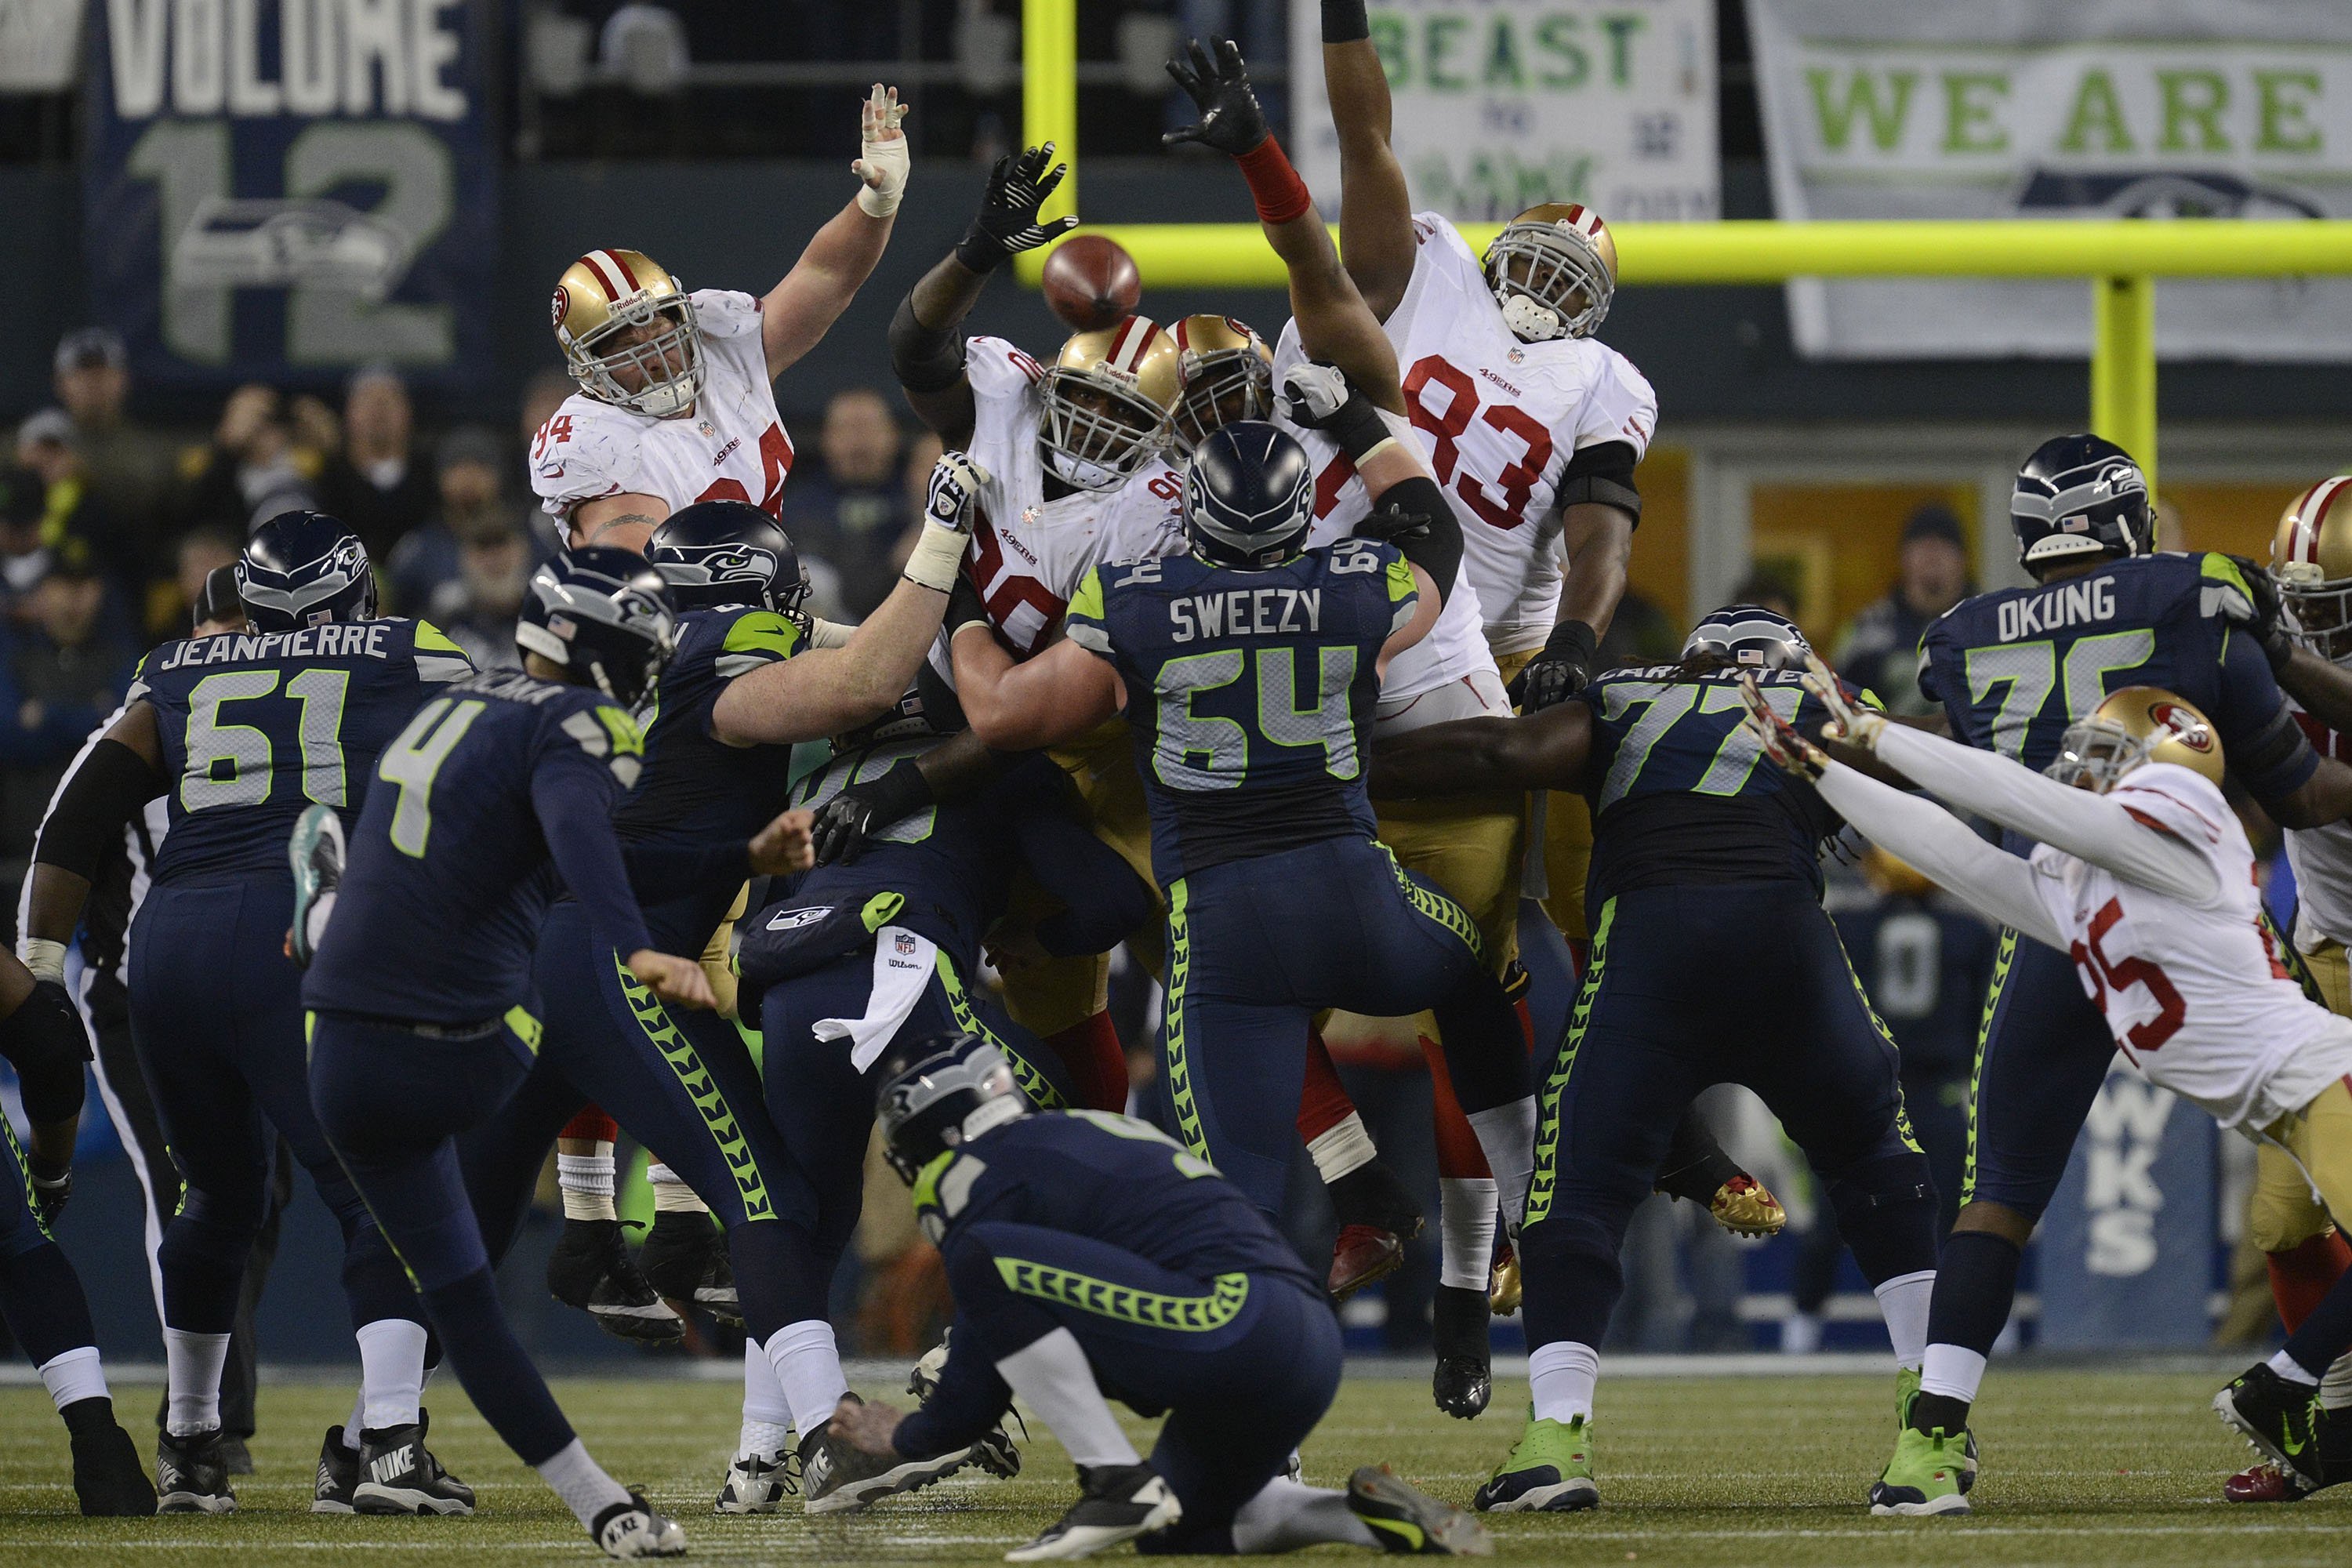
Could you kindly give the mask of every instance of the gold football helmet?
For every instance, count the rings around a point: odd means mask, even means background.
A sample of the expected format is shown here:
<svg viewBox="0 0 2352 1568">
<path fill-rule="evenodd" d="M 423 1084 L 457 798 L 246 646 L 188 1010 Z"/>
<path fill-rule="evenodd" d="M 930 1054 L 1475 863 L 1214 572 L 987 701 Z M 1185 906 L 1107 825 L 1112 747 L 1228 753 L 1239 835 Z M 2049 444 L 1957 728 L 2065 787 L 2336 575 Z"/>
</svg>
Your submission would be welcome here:
<svg viewBox="0 0 2352 1568">
<path fill-rule="evenodd" d="M 599 249 L 582 257 L 563 272 L 551 298 L 552 326 L 573 379 L 589 397 L 656 418 L 677 417 L 691 408 L 703 385 L 705 371 L 692 300 L 669 272 L 643 253 L 625 249 Z"/>
<path fill-rule="evenodd" d="M 1147 318 L 1131 314 L 1111 328 L 1076 333 L 1067 340 L 1040 385 L 1044 416 L 1040 438 L 1050 468 L 1064 483 L 1087 490 L 1113 489 L 1138 472 L 1167 446 L 1181 383 L 1177 347 L 1170 335 Z"/>
<path fill-rule="evenodd" d="M 2352 656 L 2352 476 L 2338 475 L 2318 482 L 2299 495 L 2283 512 L 2273 541 L 2268 570 L 2291 616 L 2290 631 L 2295 641 L 2332 662 Z"/>
<path fill-rule="evenodd" d="M 1484 259 L 1485 274 L 1510 330 L 1523 342 L 1589 336 L 1607 315 L 1617 283 L 1616 244 L 1598 213 L 1576 204 L 1548 203 L 1527 209 L 1510 221 L 1487 248 Z"/>
<path fill-rule="evenodd" d="M 1225 424 L 1243 419 L 1267 420 L 1274 411 L 1273 352 L 1247 324 L 1229 316 L 1200 314 L 1184 318 L 1174 326 L 1182 390 L 1172 421 L 1175 445 L 1187 452 Z"/>
<path fill-rule="evenodd" d="M 2200 711 L 2170 691 L 2151 687 L 2126 687 L 2109 694 L 2091 713 L 2071 724 L 2063 736 L 2058 756 L 2044 771 L 2046 775 L 2061 783 L 2103 794 L 2139 765 L 2152 762 L 2180 764 L 2199 773 L 2218 786 L 2223 779 L 2224 759 L 2219 736 Z"/>
</svg>

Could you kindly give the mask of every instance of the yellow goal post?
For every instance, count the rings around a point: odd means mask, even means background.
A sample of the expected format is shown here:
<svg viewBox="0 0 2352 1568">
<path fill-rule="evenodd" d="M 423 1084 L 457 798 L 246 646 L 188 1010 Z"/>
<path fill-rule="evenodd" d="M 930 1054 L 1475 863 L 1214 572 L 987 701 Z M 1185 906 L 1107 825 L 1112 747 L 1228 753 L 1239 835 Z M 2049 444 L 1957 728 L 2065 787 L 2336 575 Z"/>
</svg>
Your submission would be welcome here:
<svg viewBox="0 0 2352 1568">
<path fill-rule="evenodd" d="M 2155 279 L 2159 277 L 2237 278 L 2352 275 L 2352 220 L 2253 221 L 2195 220 L 2091 220 L 1637 223 L 1613 224 L 1622 285 L 1780 283 L 1794 278 L 1922 276 L 2088 279 L 2094 300 L 2089 427 L 2136 454 L 2154 483 L 2157 468 Z M 1150 284 L 1165 287 L 1283 287 L 1285 271 L 1255 224 L 1131 224 L 1088 226 L 1076 232 L 1106 235 L 1129 249 Z M 1024 0 L 1024 130 L 1028 144 L 1052 141 L 1071 170 L 1047 215 L 1074 211 L 1077 187 L 1076 0 Z M 1042 252 L 1017 258 L 1018 276 L 1034 287 L 1043 268 Z M 1500 226 L 1463 225 L 1472 246 L 1483 247 Z"/>
</svg>

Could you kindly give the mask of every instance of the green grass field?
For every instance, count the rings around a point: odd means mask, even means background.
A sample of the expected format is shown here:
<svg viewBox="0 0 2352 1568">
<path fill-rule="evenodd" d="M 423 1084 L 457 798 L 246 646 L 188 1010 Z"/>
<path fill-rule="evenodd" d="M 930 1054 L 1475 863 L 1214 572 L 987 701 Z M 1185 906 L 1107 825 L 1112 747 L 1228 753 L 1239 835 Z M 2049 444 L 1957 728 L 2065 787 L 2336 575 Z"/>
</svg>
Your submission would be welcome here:
<svg viewBox="0 0 2352 1568">
<path fill-rule="evenodd" d="M 2292 1508 L 2228 1508 L 2217 1483 L 2249 1453 L 2205 1408 L 2218 1378 L 2170 1371 L 2033 1372 L 1998 1368 L 1978 1423 L 1986 1469 L 1968 1521 L 1873 1521 L 1859 1502 L 1892 1437 L 1891 1381 L 1862 1376 L 1625 1379 L 1605 1384 L 1597 1446 L 1605 1505 L 1597 1514 L 1495 1521 L 1499 1557 L 1530 1563 L 1682 1564 L 2065 1564 L 2093 1563 L 2340 1565 L 2352 1561 L 2352 1500 L 2328 1495 Z M 468 1521 L 314 1518 L 306 1511 L 319 1434 L 348 1411 L 347 1389 L 289 1384 L 264 1388 L 257 1475 L 239 1481 L 241 1511 L 232 1517 L 84 1521 L 73 1513 L 63 1432 L 38 1387 L 0 1389 L 0 1565 L 317 1564 L 345 1552 L 375 1568 L 480 1562 L 602 1561 L 555 1500 L 504 1449 L 455 1389 L 440 1390 L 433 1446 L 481 1494 L 481 1512 Z M 708 1508 L 735 1434 L 738 1393 L 730 1384 L 643 1380 L 559 1382 L 557 1392 L 600 1459 L 687 1521 L 694 1559 L 709 1562 L 991 1562 L 1055 1516 L 1070 1496 L 1067 1460 L 1041 1430 L 1016 1483 L 956 1481 L 851 1519 L 716 1519 Z M 1440 1418 L 1418 1381 L 1354 1378 L 1305 1453 L 1309 1480 L 1333 1485 L 1355 1464 L 1383 1459 L 1425 1488 L 1463 1501 L 1516 1435 L 1524 1384 L 1500 1384 L 1494 1410 L 1472 1425 Z M 143 1418 L 154 1391 L 131 1387 L 124 1408 Z"/>
</svg>

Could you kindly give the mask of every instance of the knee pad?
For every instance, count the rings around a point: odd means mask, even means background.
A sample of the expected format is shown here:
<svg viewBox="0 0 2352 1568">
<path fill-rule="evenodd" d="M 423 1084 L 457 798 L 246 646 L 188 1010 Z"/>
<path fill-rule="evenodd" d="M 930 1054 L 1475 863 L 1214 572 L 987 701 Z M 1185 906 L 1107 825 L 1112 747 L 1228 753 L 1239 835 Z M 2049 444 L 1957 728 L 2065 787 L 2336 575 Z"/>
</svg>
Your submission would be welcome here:
<svg viewBox="0 0 2352 1568">
<path fill-rule="evenodd" d="M 1907 1149 L 1869 1160 L 1843 1174 L 1830 1185 L 1829 1194 L 1841 1231 L 1866 1279 L 1874 1282 L 1936 1267 L 1938 1203 L 1928 1163 L 1924 1153 Z"/>
</svg>

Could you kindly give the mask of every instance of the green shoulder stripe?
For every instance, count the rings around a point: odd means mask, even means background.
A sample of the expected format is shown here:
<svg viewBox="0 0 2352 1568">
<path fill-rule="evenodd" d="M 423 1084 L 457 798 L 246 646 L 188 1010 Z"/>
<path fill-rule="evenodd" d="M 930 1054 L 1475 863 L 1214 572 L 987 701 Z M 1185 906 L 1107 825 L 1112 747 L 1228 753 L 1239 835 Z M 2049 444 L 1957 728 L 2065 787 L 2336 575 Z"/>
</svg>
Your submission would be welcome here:
<svg viewBox="0 0 2352 1568">
<path fill-rule="evenodd" d="M 2237 563 L 2226 555 L 2217 552 L 2207 552 L 2200 557 L 2200 575 L 2207 580 L 2226 584 L 2252 598 L 2252 591 Z"/>
<path fill-rule="evenodd" d="M 1411 563 L 1400 554 L 1391 558 L 1387 566 L 1385 575 L 1390 598 L 1392 604 L 1418 595 L 1418 587 Z"/>
<path fill-rule="evenodd" d="M 645 747 L 643 733 L 635 719 L 621 708 L 600 704 L 595 710 L 596 716 L 611 737 L 614 754 L 617 756 L 644 756 Z"/>
<path fill-rule="evenodd" d="M 468 658 L 465 650 L 432 624 L 420 618 L 415 622 L 414 647 L 420 651 L 454 655 L 460 658 Z"/>
<path fill-rule="evenodd" d="M 755 655 L 775 659 L 787 659 L 801 650 L 804 640 L 799 626 L 787 616 L 772 611 L 755 610 L 741 614 L 730 625 L 722 648 L 725 653 Z"/>
<path fill-rule="evenodd" d="M 1089 568 L 1078 584 L 1066 606 L 1066 619 L 1081 618 L 1099 623 L 1105 616 L 1104 592 L 1098 568 Z"/>
</svg>

